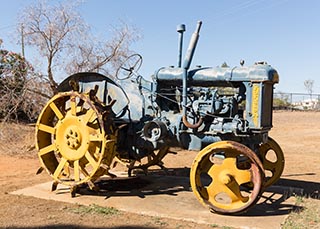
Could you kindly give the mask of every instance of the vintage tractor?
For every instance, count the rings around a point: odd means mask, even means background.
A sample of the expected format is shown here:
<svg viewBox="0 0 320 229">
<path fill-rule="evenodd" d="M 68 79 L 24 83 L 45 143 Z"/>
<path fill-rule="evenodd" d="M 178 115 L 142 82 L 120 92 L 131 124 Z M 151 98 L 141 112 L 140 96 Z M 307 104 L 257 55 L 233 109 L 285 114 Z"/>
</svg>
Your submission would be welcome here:
<svg viewBox="0 0 320 229">
<path fill-rule="evenodd" d="M 284 168 L 284 156 L 280 146 L 267 134 L 272 127 L 273 86 L 279 79 L 277 71 L 263 61 L 246 67 L 242 61 L 240 67 L 199 67 L 189 69 L 193 57 L 202 23 L 198 22 L 197 27 L 192 36 L 183 64 L 181 62 L 184 25 L 178 26 L 179 38 L 178 67 L 164 67 L 157 70 L 149 81 L 137 73 L 143 59 L 137 54 L 130 56 L 119 69 L 114 79 L 92 72 L 80 73 L 70 76 L 59 85 L 59 93 L 49 100 L 39 116 L 36 126 L 36 145 L 41 163 L 54 180 L 52 189 L 55 190 L 59 183 L 70 186 L 73 196 L 80 185 L 86 184 L 93 189 L 98 178 L 104 175 L 114 176 L 110 171 L 115 161 L 121 162 L 127 166 L 129 176 L 135 168 L 147 171 L 150 166 L 156 165 L 163 167 L 162 160 L 173 146 L 185 149 L 199 151 L 191 167 L 190 176 L 191 187 L 198 200 L 212 211 L 222 214 L 237 214 L 246 210 L 257 202 L 261 193 L 280 178 Z"/>
</svg>

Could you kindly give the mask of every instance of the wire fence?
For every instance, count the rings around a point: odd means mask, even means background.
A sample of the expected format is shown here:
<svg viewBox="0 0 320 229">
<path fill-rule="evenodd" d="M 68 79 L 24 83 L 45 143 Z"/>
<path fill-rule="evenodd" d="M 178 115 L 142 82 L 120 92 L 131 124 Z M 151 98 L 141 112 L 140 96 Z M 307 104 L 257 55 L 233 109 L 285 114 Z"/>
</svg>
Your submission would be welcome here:
<svg viewBox="0 0 320 229">
<path fill-rule="evenodd" d="M 289 93 L 275 92 L 274 95 L 274 100 L 273 105 L 274 109 L 281 110 L 294 110 L 313 111 L 320 111 L 320 94 L 295 93 Z"/>
</svg>

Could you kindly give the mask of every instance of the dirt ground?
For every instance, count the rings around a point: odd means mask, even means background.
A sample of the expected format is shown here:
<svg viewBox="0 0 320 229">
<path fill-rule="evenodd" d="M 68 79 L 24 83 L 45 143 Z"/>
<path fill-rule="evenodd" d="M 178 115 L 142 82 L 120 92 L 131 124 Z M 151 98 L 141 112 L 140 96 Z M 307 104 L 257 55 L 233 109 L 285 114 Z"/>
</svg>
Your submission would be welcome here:
<svg viewBox="0 0 320 229">
<path fill-rule="evenodd" d="M 157 228 L 220 228 L 216 225 L 208 225 L 157 217 L 153 217 L 125 212 L 118 212 L 112 215 L 88 213 L 74 210 L 81 206 L 59 202 L 9 194 L 12 191 L 52 180 L 45 172 L 39 175 L 35 175 L 39 164 L 33 145 L 34 128 L 30 126 L 13 125 L 7 126 L 0 123 L 0 228 L 8 228 L 89 228 L 144 228 L 148 229 Z M 277 141 L 284 151 L 286 163 L 282 177 L 278 183 L 283 185 L 302 188 L 306 191 L 302 195 L 319 202 L 320 196 L 320 159 L 319 155 L 320 129 L 320 112 L 288 112 L 276 111 L 274 115 L 274 127 L 270 133 L 271 137 Z M 183 151 L 175 155 L 168 155 L 165 159 L 165 166 L 169 168 L 189 168 L 196 153 Z M 223 224 L 219 227 L 226 228 Z M 319 204 L 315 207 L 320 208 Z"/>
</svg>

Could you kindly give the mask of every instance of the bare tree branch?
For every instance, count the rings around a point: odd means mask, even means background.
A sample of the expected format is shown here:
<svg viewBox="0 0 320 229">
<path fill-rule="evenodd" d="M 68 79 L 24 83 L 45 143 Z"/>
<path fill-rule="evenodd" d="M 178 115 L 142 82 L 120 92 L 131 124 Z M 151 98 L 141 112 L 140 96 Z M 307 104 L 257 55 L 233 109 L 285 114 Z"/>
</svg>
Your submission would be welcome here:
<svg viewBox="0 0 320 229">
<path fill-rule="evenodd" d="M 40 104 L 44 104 L 47 99 L 41 95 L 48 94 L 46 83 L 41 80 L 41 78 L 35 76 L 32 66 L 20 55 L 6 50 L 0 50 L 0 92 L 1 90 L 0 99 L 0 117 L 4 121 L 22 119 L 26 121 L 31 121 L 36 119 L 39 113 L 41 108 Z M 37 92 L 32 92 L 31 88 L 37 88 Z"/>
</svg>

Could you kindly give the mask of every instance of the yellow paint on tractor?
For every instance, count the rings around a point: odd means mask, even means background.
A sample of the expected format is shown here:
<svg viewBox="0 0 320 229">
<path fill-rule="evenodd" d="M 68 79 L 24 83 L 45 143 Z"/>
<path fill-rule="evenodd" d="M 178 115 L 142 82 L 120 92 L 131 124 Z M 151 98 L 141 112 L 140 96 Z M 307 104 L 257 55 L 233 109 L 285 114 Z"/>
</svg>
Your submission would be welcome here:
<svg viewBox="0 0 320 229">
<path fill-rule="evenodd" d="M 213 211 L 217 211 L 221 213 L 226 213 L 230 214 L 245 210 L 255 203 L 261 190 L 262 180 L 263 178 L 261 174 L 262 166 L 256 154 L 248 148 L 241 144 L 231 141 L 221 141 L 209 145 L 199 152 L 194 161 L 191 168 L 190 177 L 191 186 L 194 193 L 200 202 L 204 205 L 208 207 Z M 249 192 L 243 191 L 243 188 L 253 189 Z"/>
<path fill-rule="evenodd" d="M 75 186 L 87 182 L 92 183 L 105 173 L 107 173 L 115 154 L 115 137 L 105 134 L 102 118 L 100 114 L 89 98 L 88 94 L 81 94 L 77 92 L 66 92 L 55 95 L 47 104 L 42 111 L 38 119 L 36 126 L 36 146 L 38 150 L 38 155 L 42 165 L 53 178 L 56 182 L 71 186 Z"/>
<path fill-rule="evenodd" d="M 259 85 L 255 84 L 253 84 L 252 95 L 252 116 L 253 122 L 256 128 L 259 124 L 259 103 L 260 93 L 260 89 Z"/>
</svg>

